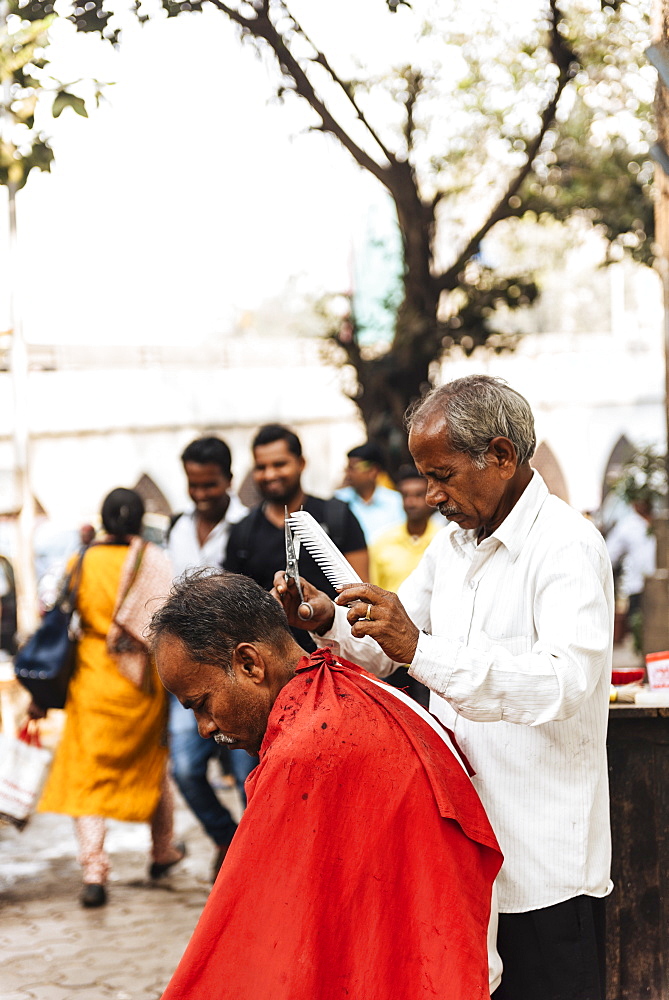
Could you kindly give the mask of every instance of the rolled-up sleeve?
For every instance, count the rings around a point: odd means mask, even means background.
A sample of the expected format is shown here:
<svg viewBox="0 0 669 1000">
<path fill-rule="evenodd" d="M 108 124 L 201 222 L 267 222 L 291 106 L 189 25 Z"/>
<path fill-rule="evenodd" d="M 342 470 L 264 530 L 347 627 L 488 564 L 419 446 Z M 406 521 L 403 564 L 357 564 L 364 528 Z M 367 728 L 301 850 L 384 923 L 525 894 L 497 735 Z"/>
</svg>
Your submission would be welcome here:
<svg viewBox="0 0 669 1000">
<path fill-rule="evenodd" d="M 542 565 L 533 586 L 518 591 L 518 601 L 531 603 L 531 617 L 523 633 L 500 638 L 473 627 L 468 644 L 444 636 L 421 633 L 416 653 L 410 668 L 410 674 L 447 700 L 458 713 L 474 721 L 501 721 L 534 726 L 571 717 L 592 693 L 609 664 L 612 625 L 610 566 L 602 553 L 573 543 L 551 551 L 550 565 Z M 524 642 L 528 651 L 517 651 Z"/>
<path fill-rule="evenodd" d="M 589 697 L 610 666 L 613 592 L 610 561 L 602 538 L 588 527 L 577 539 L 549 532 L 517 554 L 500 545 L 489 556 L 474 549 L 474 560 L 463 557 L 446 536 L 434 541 L 416 570 L 397 591 L 410 618 L 421 631 L 410 674 L 446 700 L 461 715 L 473 721 L 499 721 L 534 726 L 571 717 Z M 332 631 L 319 642 L 330 645 L 336 643 L 342 654 L 383 678 L 400 665 L 389 659 L 373 640 L 352 638 L 344 609 L 338 608 Z"/>
</svg>

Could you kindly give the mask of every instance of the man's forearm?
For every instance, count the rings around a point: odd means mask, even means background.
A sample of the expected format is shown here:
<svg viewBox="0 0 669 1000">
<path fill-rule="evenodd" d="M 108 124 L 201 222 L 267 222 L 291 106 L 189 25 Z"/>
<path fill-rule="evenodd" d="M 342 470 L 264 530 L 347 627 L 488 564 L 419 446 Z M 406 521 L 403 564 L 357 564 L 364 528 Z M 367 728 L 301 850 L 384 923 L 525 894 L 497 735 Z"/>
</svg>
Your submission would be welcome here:
<svg viewBox="0 0 669 1000">
<path fill-rule="evenodd" d="M 515 656 L 501 646 L 491 645 L 488 650 L 477 649 L 446 637 L 421 634 L 415 657 L 409 668 L 410 675 L 447 700 L 458 713 L 471 721 L 486 722 L 503 721 L 524 725 L 535 725 L 567 719 L 573 715 L 611 668 L 607 648 L 583 650 L 576 656 L 563 649 L 553 654 L 541 649 L 541 642 L 526 653 Z"/>
</svg>

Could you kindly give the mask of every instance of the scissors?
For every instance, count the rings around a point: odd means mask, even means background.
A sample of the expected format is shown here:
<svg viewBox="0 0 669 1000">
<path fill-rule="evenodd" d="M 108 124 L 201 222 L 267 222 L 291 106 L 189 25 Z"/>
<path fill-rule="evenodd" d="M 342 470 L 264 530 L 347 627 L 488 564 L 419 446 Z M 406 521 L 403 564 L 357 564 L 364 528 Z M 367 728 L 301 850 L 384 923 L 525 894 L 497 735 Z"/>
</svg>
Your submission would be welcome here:
<svg viewBox="0 0 669 1000">
<path fill-rule="evenodd" d="M 300 602 L 298 609 L 298 615 L 305 620 L 309 620 L 313 617 L 314 611 L 313 607 L 307 602 L 304 599 L 300 581 L 298 561 L 298 551 L 296 551 L 295 542 L 289 520 L 289 513 L 286 505 L 285 510 L 285 536 L 286 564 L 285 575 L 287 580 L 293 580 L 295 585 Z M 306 613 L 301 613 L 301 609 L 306 609 Z"/>
</svg>

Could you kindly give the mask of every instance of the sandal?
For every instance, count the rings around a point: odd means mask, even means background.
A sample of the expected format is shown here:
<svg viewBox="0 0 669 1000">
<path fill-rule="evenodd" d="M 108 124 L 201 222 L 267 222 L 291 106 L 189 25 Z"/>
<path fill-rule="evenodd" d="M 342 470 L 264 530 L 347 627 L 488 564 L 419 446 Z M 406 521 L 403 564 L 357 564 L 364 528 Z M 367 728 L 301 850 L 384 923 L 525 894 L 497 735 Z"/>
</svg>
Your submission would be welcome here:
<svg viewBox="0 0 669 1000">
<path fill-rule="evenodd" d="M 186 845 L 183 841 L 174 845 L 174 849 L 179 855 L 172 860 L 167 862 L 159 862 L 153 861 L 149 868 L 149 875 L 151 879 L 158 879 L 166 875 L 170 869 L 182 861 L 187 852 Z"/>
</svg>

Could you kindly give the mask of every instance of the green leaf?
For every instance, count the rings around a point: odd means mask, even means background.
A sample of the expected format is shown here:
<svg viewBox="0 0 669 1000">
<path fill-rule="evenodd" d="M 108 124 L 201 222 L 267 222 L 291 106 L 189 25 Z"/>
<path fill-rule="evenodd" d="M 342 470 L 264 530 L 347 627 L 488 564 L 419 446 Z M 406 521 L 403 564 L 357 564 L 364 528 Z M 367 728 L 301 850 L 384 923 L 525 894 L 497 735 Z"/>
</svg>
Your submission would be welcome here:
<svg viewBox="0 0 669 1000">
<path fill-rule="evenodd" d="M 60 90 L 53 101 L 52 112 L 54 118 L 58 118 L 62 112 L 67 107 L 71 107 L 75 112 L 83 117 L 88 117 L 88 113 L 83 99 L 66 91 Z"/>
<path fill-rule="evenodd" d="M 86 108 L 85 101 L 79 97 L 73 96 L 70 105 L 75 112 L 79 115 L 83 117 L 88 117 L 88 113 Z"/>
</svg>

